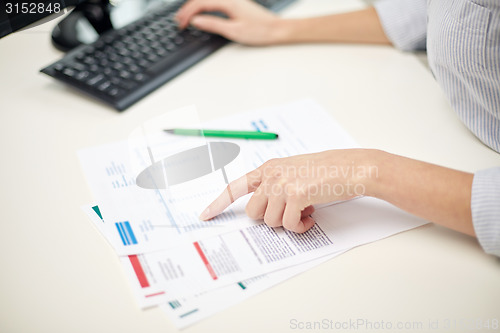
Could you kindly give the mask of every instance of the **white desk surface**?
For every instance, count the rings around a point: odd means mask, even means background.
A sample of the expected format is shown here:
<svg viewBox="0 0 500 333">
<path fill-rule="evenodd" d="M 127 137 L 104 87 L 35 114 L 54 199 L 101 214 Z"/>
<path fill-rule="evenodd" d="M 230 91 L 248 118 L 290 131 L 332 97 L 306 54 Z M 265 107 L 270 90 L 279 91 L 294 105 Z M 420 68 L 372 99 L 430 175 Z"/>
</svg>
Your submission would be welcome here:
<svg viewBox="0 0 500 333">
<path fill-rule="evenodd" d="M 284 103 L 301 98 L 313 98 L 323 105 L 360 144 L 468 171 L 500 165 L 500 156 L 480 143 L 458 120 L 431 74 L 413 55 L 382 46 L 336 45 L 306 45 L 257 48 L 234 45 L 227 46 L 122 113 L 117 112 L 78 94 L 37 71 L 62 55 L 50 46 L 49 35 L 54 21 L 34 29 L 17 33 L 0 40 L 0 150 L 2 154 L 0 178 L 1 193 L 0 252 L 0 332 L 168 332 L 176 330 L 159 308 L 141 311 L 137 305 L 115 254 L 81 211 L 79 206 L 93 202 L 75 153 L 78 149 L 124 139 L 139 123 L 167 111 L 196 103 L 203 121 L 255 108 Z M 434 225 L 428 225 L 351 251 L 188 328 L 184 332 L 294 332 L 291 320 L 303 322 L 327 319 L 342 322 L 360 319 L 381 322 L 423 323 L 424 331 L 428 329 L 429 321 L 456 324 L 455 332 L 471 328 L 475 319 L 500 319 L 500 261 L 483 253 L 475 239 Z M 362 7 L 360 3 L 347 0 L 301 0 L 286 11 L 286 15 L 321 14 Z"/>
</svg>

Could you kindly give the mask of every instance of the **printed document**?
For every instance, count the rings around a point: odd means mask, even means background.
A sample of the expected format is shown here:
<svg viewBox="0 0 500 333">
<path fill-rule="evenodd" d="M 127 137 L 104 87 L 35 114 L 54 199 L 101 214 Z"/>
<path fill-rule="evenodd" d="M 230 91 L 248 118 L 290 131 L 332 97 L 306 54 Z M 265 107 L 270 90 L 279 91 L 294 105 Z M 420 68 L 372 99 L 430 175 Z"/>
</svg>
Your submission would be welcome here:
<svg viewBox="0 0 500 333">
<path fill-rule="evenodd" d="M 250 195 L 240 198 L 222 214 L 211 221 L 203 222 L 198 219 L 200 212 L 223 191 L 229 182 L 256 168 L 269 159 L 319 151 L 358 147 L 353 139 L 314 101 L 304 100 L 276 107 L 262 109 L 203 124 L 197 124 L 192 107 L 181 111 L 195 120 L 194 128 L 234 129 L 267 131 L 279 133 L 279 140 L 217 140 L 200 137 L 182 137 L 164 133 L 162 129 L 175 127 L 175 117 L 165 117 L 142 126 L 126 141 L 85 149 L 79 155 L 85 175 L 99 205 L 84 207 L 85 211 L 118 255 L 141 307 L 161 305 L 178 327 L 184 327 L 350 249 L 423 225 L 428 222 L 411 215 L 390 204 L 374 198 L 362 197 L 351 201 L 318 207 L 312 216 L 316 222 L 313 228 L 301 235 L 281 228 L 271 228 L 261 221 L 250 220 L 246 215 L 244 209 Z M 219 163 L 220 154 L 209 147 L 218 147 L 223 150 L 224 163 Z M 170 165 L 171 169 L 165 170 L 164 165 Z"/>
</svg>

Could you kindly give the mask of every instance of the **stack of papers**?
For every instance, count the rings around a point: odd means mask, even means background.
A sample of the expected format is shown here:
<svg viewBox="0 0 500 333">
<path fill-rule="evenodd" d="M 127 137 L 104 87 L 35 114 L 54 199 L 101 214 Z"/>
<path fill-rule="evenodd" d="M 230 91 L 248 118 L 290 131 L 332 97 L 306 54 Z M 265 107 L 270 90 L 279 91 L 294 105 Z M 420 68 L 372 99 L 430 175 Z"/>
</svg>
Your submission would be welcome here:
<svg viewBox="0 0 500 333">
<path fill-rule="evenodd" d="M 223 140 L 238 145 L 240 154 L 223 168 L 176 185 L 145 188 L 138 185 L 137 176 L 157 161 L 194 147 L 221 140 L 208 140 L 202 137 L 187 138 L 165 134 L 160 128 L 172 128 L 172 117 L 166 125 L 157 119 L 145 125 L 127 141 L 90 148 L 78 153 L 88 182 L 98 204 L 85 206 L 84 210 L 96 227 L 117 253 L 141 308 L 160 305 L 178 328 L 183 328 L 239 302 L 350 249 L 427 223 L 389 204 L 373 198 L 362 198 L 317 209 L 313 215 L 316 225 L 305 234 L 297 234 L 281 228 L 271 228 L 262 222 L 249 219 L 243 211 L 250 195 L 238 200 L 220 216 L 208 222 L 198 221 L 199 214 L 224 188 L 230 181 L 259 166 L 268 159 L 335 149 L 353 148 L 357 146 L 347 133 L 314 101 L 304 100 L 276 107 L 261 109 L 205 124 L 200 128 L 255 130 L 279 133 L 279 140 Z M 183 110 L 183 116 L 193 110 Z"/>
</svg>

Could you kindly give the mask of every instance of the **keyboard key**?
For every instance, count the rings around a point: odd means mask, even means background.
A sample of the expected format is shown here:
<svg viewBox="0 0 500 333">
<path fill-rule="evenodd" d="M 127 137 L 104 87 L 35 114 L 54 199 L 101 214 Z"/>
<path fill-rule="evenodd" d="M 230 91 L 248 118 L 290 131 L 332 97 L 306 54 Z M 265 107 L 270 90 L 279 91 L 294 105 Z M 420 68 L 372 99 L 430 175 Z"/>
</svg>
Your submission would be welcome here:
<svg viewBox="0 0 500 333">
<path fill-rule="evenodd" d="M 127 91 L 132 89 L 136 87 L 137 85 L 137 83 L 133 81 L 121 81 L 119 84 L 120 87 Z"/>
<path fill-rule="evenodd" d="M 169 53 L 164 49 L 158 49 L 156 52 L 157 55 L 161 57 L 163 57 L 167 54 Z"/>
<path fill-rule="evenodd" d="M 100 69 L 100 67 L 98 65 L 94 64 L 95 65 L 90 65 L 88 68 L 88 69 L 90 72 L 94 72 L 94 73 L 99 71 Z"/>
<path fill-rule="evenodd" d="M 87 55 L 83 52 L 80 53 L 79 52 L 76 56 L 75 54 L 75 59 L 79 61 L 82 61 L 86 56 Z"/>
<path fill-rule="evenodd" d="M 107 67 L 111 65 L 110 61 L 106 58 L 102 58 L 104 59 L 100 59 L 99 64 L 99 65 L 103 67 Z"/>
<path fill-rule="evenodd" d="M 60 63 L 58 63 L 54 65 L 54 70 L 60 72 L 66 67 L 62 64 Z"/>
<path fill-rule="evenodd" d="M 130 51 L 129 50 L 125 48 L 120 48 L 122 49 L 118 49 L 118 54 L 119 54 L 124 57 L 128 57 L 126 56 L 130 55 Z"/>
<path fill-rule="evenodd" d="M 98 75 L 91 78 L 86 82 L 89 86 L 94 86 L 96 85 L 104 79 L 104 76 L 102 74 L 98 74 Z"/>
<path fill-rule="evenodd" d="M 151 53 L 152 51 L 151 47 L 147 46 L 145 46 L 145 47 L 141 49 L 141 52 L 146 55 Z"/>
<path fill-rule="evenodd" d="M 151 61 L 151 62 L 155 62 L 160 58 L 155 54 L 154 53 L 152 54 L 147 55 L 147 59 Z"/>
<path fill-rule="evenodd" d="M 142 59 L 137 62 L 138 67 L 139 66 L 145 68 L 149 67 L 150 63 L 149 61 L 145 59 Z"/>
<path fill-rule="evenodd" d="M 123 70 L 121 69 L 125 68 L 124 64 L 123 64 L 120 62 L 117 62 L 113 63 L 111 67 L 116 70 Z"/>
<path fill-rule="evenodd" d="M 152 42 L 156 39 L 156 35 L 153 33 L 147 33 L 149 34 L 145 34 L 144 37 L 147 41 Z"/>
<path fill-rule="evenodd" d="M 61 72 L 65 75 L 69 77 L 73 77 L 77 75 L 77 72 L 71 68 L 66 68 Z"/>
<path fill-rule="evenodd" d="M 121 41 L 118 41 L 114 43 L 114 47 L 117 49 L 121 49 L 125 48 L 125 44 Z"/>
<path fill-rule="evenodd" d="M 135 60 L 131 57 L 127 57 L 122 60 L 122 61 L 124 64 L 129 66 L 135 63 Z"/>
<path fill-rule="evenodd" d="M 128 51 L 129 50 L 133 52 L 137 52 L 136 51 L 140 50 L 139 44 L 138 46 L 137 44 L 132 42 L 133 43 L 127 44 Z"/>
<path fill-rule="evenodd" d="M 99 39 L 100 40 L 97 40 L 94 44 L 95 48 L 102 51 L 102 50 L 105 46 L 107 44 L 103 42 L 105 41 L 103 41 Z"/>
<path fill-rule="evenodd" d="M 78 73 L 73 77 L 79 81 L 83 81 L 89 77 L 90 75 L 91 74 L 87 71 L 82 71 Z"/>
<path fill-rule="evenodd" d="M 128 67 L 130 68 L 128 68 L 131 73 L 139 73 L 141 71 L 140 67 L 134 64 L 133 64 Z"/>
<path fill-rule="evenodd" d="M 135 81 L 142 82 L 147 81 L 145 80 L 149 77 L 144 74 L 141 73 L 134 75 L 134 77 L 133 77 Z"/>
<path fill-rule="evenodd" d="M 117 62 L 120 58 L 118 54 L 114 53 L 110 53 L 107 58 L 112 62 Z"/>
<path fill-rule="evenodd" d="M 113 69 L 109 68 L 111 67 L 107 67 L 103 69 L 103 73 L 106 77 L 110 77 L 114 72 Z"/>
<path fill-rule="evenodd" d="M 132 74 L 130 72 L 126 71 L 120 71 L 119 74 L 120 77 L 127 80 L 128 78 L 129 80 L 132 76 Z"/>
<path fill-rule="evenodd" d="M 112 77 L 110 80 L 113 85 L 118 85 L 120 84 L 122 80 L 117 75 L 116 77 Z"/>
<path fill-rule="evenodd" d="M 114 39 L 115 38 L 112 34 L 108 34 L 102 37 L 102 41 L 107 44 L 111 43 Z"/>
<path fill-rule="evenodd" d="M 130 56 L 135 59 L 138 60 L 142 58 L 143 56 L 143 54 L 141 52 L 137 51 L 133 52 L 132 52 Z"/>
<path fill-rule="evenodd" d="M 99 91 L 103 91 L 103 92 L 107 90 L 110 86 L 111 88 L 111 82 L 109 81 L 105 81 L 100 84 L 99 84 L 97 88 Z"/>
<path fill-rule="evenodd" d="M 94 46 L 90 45 L 85 48 L 85 53 L 88 55 L 93 55 L 93 54 L 96 50 Z"/>
<path fill-rule="evenodd" d="M 112 88 L 106 91 L 106 92 L 109 96 L 114 97 L 118 97 L 124 94 L 124 91 L 122 89 L 116 88 Z"/>
<path fill-rule="evenodd" d="M 87 56 L 83 59 L 83 63 L 90 65 L 98 63 L 97 62 L 97 61 L 94 57 L 88 56 Z"/>
</svg>

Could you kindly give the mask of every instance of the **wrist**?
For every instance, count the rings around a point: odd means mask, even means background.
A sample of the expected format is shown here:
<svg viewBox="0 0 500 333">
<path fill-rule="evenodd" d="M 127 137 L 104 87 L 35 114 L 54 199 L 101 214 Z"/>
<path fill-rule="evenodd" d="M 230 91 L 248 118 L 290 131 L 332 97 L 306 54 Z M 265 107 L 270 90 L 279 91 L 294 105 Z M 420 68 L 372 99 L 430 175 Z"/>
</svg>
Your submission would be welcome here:
<svg viewBox="0 0 500 333">
<path fill-rule="evenodd" d="M 378 197 L 380 189 L 382 169 L 385 161 L 388 157 L 388 153 L 379 150 L 371 149 L 346 149 L 344 150 L 331 150 L 326 153 L 324 160 L 319 159 L 319 164 L 331 166 L 329 176 L 327 181 L 332 188 L 335 189 L 334 194 L 341 197 L 340 199 L 350 199 L 359 196 L 367 196 Z M 340 198 L 333 198 L 337 200 Z"/>
<path fill-rule="evenodd" d="M 294 35 L 296 34 L 297 26 L 297 20 L 289 19 L 276 18 L 271 25 L 271 32 L 272 30 L 270 44 L 286 44 L 294 42 Z"/>
<path fill-rule="evenodd" d="M 362 158 L 360 164 L 364 170 L 358 174 L 361 175 L 354 181 L 364 188 L 364 195 L 367 196 L 379 198 L 383 197 L 384 179 L 383 175 L 387 167 L 387 161 L 391 158 L 391 154 L 381 150 L 369 149 L 370 150 L 365 150 Z"/>
</svg>

